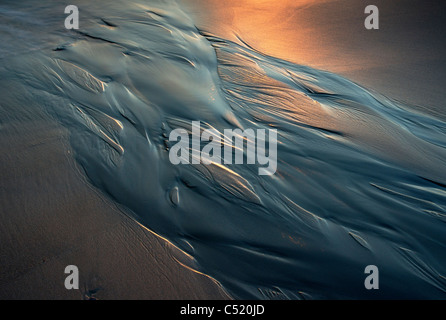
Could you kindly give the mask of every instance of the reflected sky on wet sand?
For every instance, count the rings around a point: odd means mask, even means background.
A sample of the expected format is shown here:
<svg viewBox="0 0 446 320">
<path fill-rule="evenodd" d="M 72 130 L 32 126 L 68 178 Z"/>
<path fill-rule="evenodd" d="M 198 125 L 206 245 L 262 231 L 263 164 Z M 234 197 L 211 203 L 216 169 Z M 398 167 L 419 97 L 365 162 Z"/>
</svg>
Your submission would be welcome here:
<svg viewBox="0 0 446 320">
<path fill-rule="evenodd" d="M 366 2 L 351 0 L 335 1 L 331 0 L 321 1 L 308 0 L 296 1 L 291 0 L 277 1 L 267 0 L 255 1 L 181 0 L 186 4 L 188 9 L 199 21 L 198 27 L 226 38 L 235 40 L 240 37 L 254 48 L 266 54 L 293 62 L 341 74 L 355 81 L 390 97 L 410 103 L 441 116 L 445 116 L 443 85 L 446 81 L 446 46 L 445 42 L 446 30 L 444 5 L 439 1 L 400 0 L 394 1 L 374 0 L 380 11 L 380 30 L 365 30 L 364 25 Z"/>
</svg>

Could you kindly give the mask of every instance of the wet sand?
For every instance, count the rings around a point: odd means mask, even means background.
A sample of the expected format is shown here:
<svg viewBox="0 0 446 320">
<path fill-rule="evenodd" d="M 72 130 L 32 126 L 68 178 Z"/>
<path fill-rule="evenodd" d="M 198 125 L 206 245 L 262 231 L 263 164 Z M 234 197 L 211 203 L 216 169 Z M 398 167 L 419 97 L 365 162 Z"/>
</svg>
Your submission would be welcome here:
<svg viewBox="0 0 446 320">
<path fill-rule="evenodd" d="M 226 298 L 220 287 L 210 278 L 189 270 L 188 265 L 216 278 L 235 298 L 286 299 L 351 298 L 360 299 L 443 298 L 445 292 L 444 223 L 446 215 L 444 122 L 408 111 L 404 103 L 398 104 L 334 74 L 304 66 L 309 65 L 346 75 L 349 71 L 398 92 L 414 104 L 401 74 L 395 82 L 391 67 L 401 60 L 402 71 L 412 70 L 411 50 L 395 56 L 395 48 L 371 37 L 382 33 L 363 33 L 350 26 L 353 20 L 362 31 L 363 6 L 358 7 L 351 1 L 260 1 L 196 3 L 195 21 L 172 1 L 113 1 L 109 7 L 100 2 L 81 2 L 83 16 L 81 31 L 66 31 L 61 24 L 63 4 L 44 3 L 30 6 L 23 2 L 0 6 L 2 15 L 15 17 L 0 29 L 6 40 L 0 48 L 1 97 L 0 112 L 2 182 L 0 296 L 7 298 Z M 257 176 L 249 165 L 174 166 L 169 160 L 169 130 L 188 127 L 190 120 L 199 120 L 209 128 L 276 128 L 280 133 L 278 173 L 272 177 Z M 379 296 L 364 290 L 364 265 L 372 263 L 379 265 L 384 275 Z M 65 265 L 76 264 L 81 270 L 81 291 L 67 292 L 63 287 Z M 416 81 L 415 87 L 426 85 L 430 92 L 420 107 L 435 112 L 426 100 L 434 98 L 441 83 Z M 139 223 L 155 231 L 195 258 L 191 259 L 142 227 Z M 412 57 L 428 63 L 418 51 Z M 338 15 L 339 3 L 349 4 Z M 135 214 L 136 224 L 124 206 Z M 297 19 L 301 33 L 294 33 Z M 361 83 L 381 92 L 375 85 Z"/>
<path fill-rule="evenodd" d="M 401 0 L 393 1 L 378 0 L 372 2 L 380 9 L 380 29 L 368 31 L 364 27 L 366 2 L 354 0 L 332 0 L 318 1 L 312 0 L 256 1 L 182 0 L 188 10 L 197 20 L 197 26 L 202 29 L 228 39 L 236 40 L 238 36 L 256 49 L 266 54 L 293 62 L 340 74 L 370 89 L 374 90 L 391 98 L 403 101 L 435 115 L 446 119 L 444 87 L 446 80 L 446 28 L 445 19 L 446 5 L 440 1 Z"/>
<path fill-rule="evenodd" d="M 72 157 L 67 137 L 68 132 L 38 109 L 38 105 L 28 106 L 27 110 L 9 107 L 3 103 L 1 107 L 0 146 L 2 150 L 0 161 L 0 299 L 224 299 L 229 298 L 216 282 L 181 265 L 178 261 L 187 265 L 189 258 L 169 243 L 139 225 L 123 209 L 118 207 L 89 184 Z M 66 290 L 64 286 L 65 275 L 64 270 L 66 265 L 77 264 L 80 274 L 80 290 Z"/>
<path fill-rule="evenodd" d="M 45 96 L 44 89 L 35 91 L 23 81 L 34 69 L 43 65 L 37 58 L 20 76 L 17 67 L 44 52 L 49 52 L 70 33 L 63 28 L 63 2 L 42 3 L 36 6 L 25 3 L 4 2 L 0 7 L 1 25 L 0 34 L 3 41 L 0 47 L 0 97 L 0 145 L 2 149 L 0 162 L 0 299 L 228 299 L 227 295 L 215 280 L 191 270 L 195 266 L 193 260 L 171 244 L 148 230 L 133 219 L 129 210 L 120 206 L 92 185 L 75 159 L 70 143 L 70 133 L 49 113 L 48 102 L 53 100 L 55 96 Z M 64 288 L 65 267 L 72 264 L 78 266 L 80 274 L 80 289 L 68 291 Z M 90 21 L 87 17 L 89 11 L 85 9 L 82 22 Z M 87 8 L 86 4 L 79 3 L 80 8 Z M 17 64 L 11 63 L 14 58 Z"/>
</svg>

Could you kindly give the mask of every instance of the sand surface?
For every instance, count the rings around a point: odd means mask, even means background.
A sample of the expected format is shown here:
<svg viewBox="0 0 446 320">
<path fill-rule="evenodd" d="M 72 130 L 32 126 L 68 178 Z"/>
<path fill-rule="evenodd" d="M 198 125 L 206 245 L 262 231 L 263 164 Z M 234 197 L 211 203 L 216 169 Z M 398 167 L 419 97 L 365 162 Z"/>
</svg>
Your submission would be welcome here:
<svg viewBox="0 0 446 320">
<path fill-rule="evenodd" d="M 423 110 L 445 118 L 444 85 L 446 81 L 446 25 L 444 21 L 446 17 L 446 7 L 444 1 L 397 0 L 393 1 L 377 0 L 369 3 L 355 0 L 306 0 L 256 1 L 182 0 L 188 10 L 197 20 L 198 27 L 228 39 L 241 38 L 256 49 L 266 54 L 297 63 L 340 74 L 368 88 L 390 97 L 413 105 Z M 380 10 L 380 30 L 366 30 L 364 26 L 364 10 L 367 4 L 375 4 Z"/>
<path fill-rule="evenodd" d="M 1 107 L 0 146 L 3 151 L 0 157 L 0 299 L 219 299 L 224 299 L 228 297 L 216 282 L 181 265 L 177 260 L 187 264 L 190 259 L 173 246 L 136 223 L 124 211 L 102 195 L 88 183 L 73 160 L 67 138 L 68 132 L 33 105 L 28 110 L 13 108 L 3 103 Z M 80 289 L 68 291 L 64 288 L 65 267 L 72 264 L 78 265 L 80 275 Z"/>
<path fill-rule="evenodd" d="M 437 29 L 438 21 L 422 29 L 419 20 L 410 25 L 415 36 L 408 36 L 404 23 L 417 15 L 416 10 L 402 12 L 380 2 L 383 29 L 373 34 L 363 29 L 363 3 L 350 1 L 262 1 L 194 2 L 192 18 L 175 0 L 116 0 L 106 6 L 100 1 L 79 1 L 82 14 L 81 30 L 67 30 L 62 26 L 64 3 L 6 1 L 0 5 L 2 43 L 0 49 L 1 190 L 0 251 L 1 259 L 0 296 L 10 298 L 225 298 L 219 286 L 209 278 L 189 270 L 193 268 L 217 279 L 234 298 L 285 299 L 398 299 L 444 298 L 446 292 L 445 261 L 446 173 L 445 122 L 410 110 L 421 97 L 420 109 L 442 112 L 428 101 L 441 101 L 441 53 L 430 49 L 442 34 Z M 202 127 L 222 132 L 232 129 L 278 130 L 278 165 L 274 176 L 258 175 L 259 163 L 228 164 L 217 157 L 212 165 L 176 165 L 169 161 L 174 142 L 167 137 L 177 127 L 191 132 L 191 121 L 200 121 Z M 67 292 L 63 287 L 65 265 L 76 264 L 81 271 L 81 291 Z M 379 292 L 364 289 L 364 267 L 370 264 L 378 265 L 382 276 Z M 172 242 L 187 256 L 143 228 L 141 224 Z M 420 11 L 424 23 L 431 13 Z M 397 20 L 393 28 L 386 16 Z M 423 62 L 427 67 L 413 68 Z"/>
</svg>

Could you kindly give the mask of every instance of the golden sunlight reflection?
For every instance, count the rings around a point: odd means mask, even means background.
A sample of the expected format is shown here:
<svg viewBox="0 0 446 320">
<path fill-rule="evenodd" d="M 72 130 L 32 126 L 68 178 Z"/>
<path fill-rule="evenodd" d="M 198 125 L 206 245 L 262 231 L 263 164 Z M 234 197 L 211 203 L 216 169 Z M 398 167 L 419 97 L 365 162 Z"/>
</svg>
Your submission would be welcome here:
<svg viewBox="0 0 446 320">
<path fill-rule="evenodd" d="M 401 1 L 391 1 L 377 0 L 374 4 L 380 8 L 380 30 L 373 32 L 364 28 L 364 16 L 365 2 L 355 0 L 179 0 L 184 4 L 187 10 L 194 18 L 199 28 L 220 37 L 241 43 L 239 38 L 262 53 L 296 63 L 334 72 L 391 97 L 420 105 L 431 105 L 441 111 L 444 105 L 444 91 L 439 83 L 444 83 L 445 75 L 444 53 L 446 49 L 440 40 L 445 31 L 443 20 L 431 13 L 438 9 L 429 9 L 421 3 L 414 8 L 401 8 Z M 432 24 L 422 24 L 430 20 Z M 426 95 L 426 90 L 432 94 Z"/>
<path fill-rule="evenodd" d="M 347 16 L 354 22 L 350 28 L 345 28 L 345 23 L 336 15 L 339 8 L 332 6 L 333 0 L 244 0 L 240 1 L 198 0 L 182 0 L 189 4 L 188 8 L 198 18 L 200 25 L 204 30 L 228 39 L 239 42 L 238 37 L 256 49 L 266 54 L 301 64 L 314 66 L 320 68 L 338 72 L 355 68 L 362 68 L 367 61 L 370 63 L 370 52 L 365 50 L 364 55 L 358 55 L 348 43 L 355 39 L 359 41 L 357 33 L 362 33 L 363 15 L 362 4 L 350 6 L 353 8 L 343 8 L 341 16 Z M 344 50 L 346 46 L 348 50 Z"/>
</svg>

